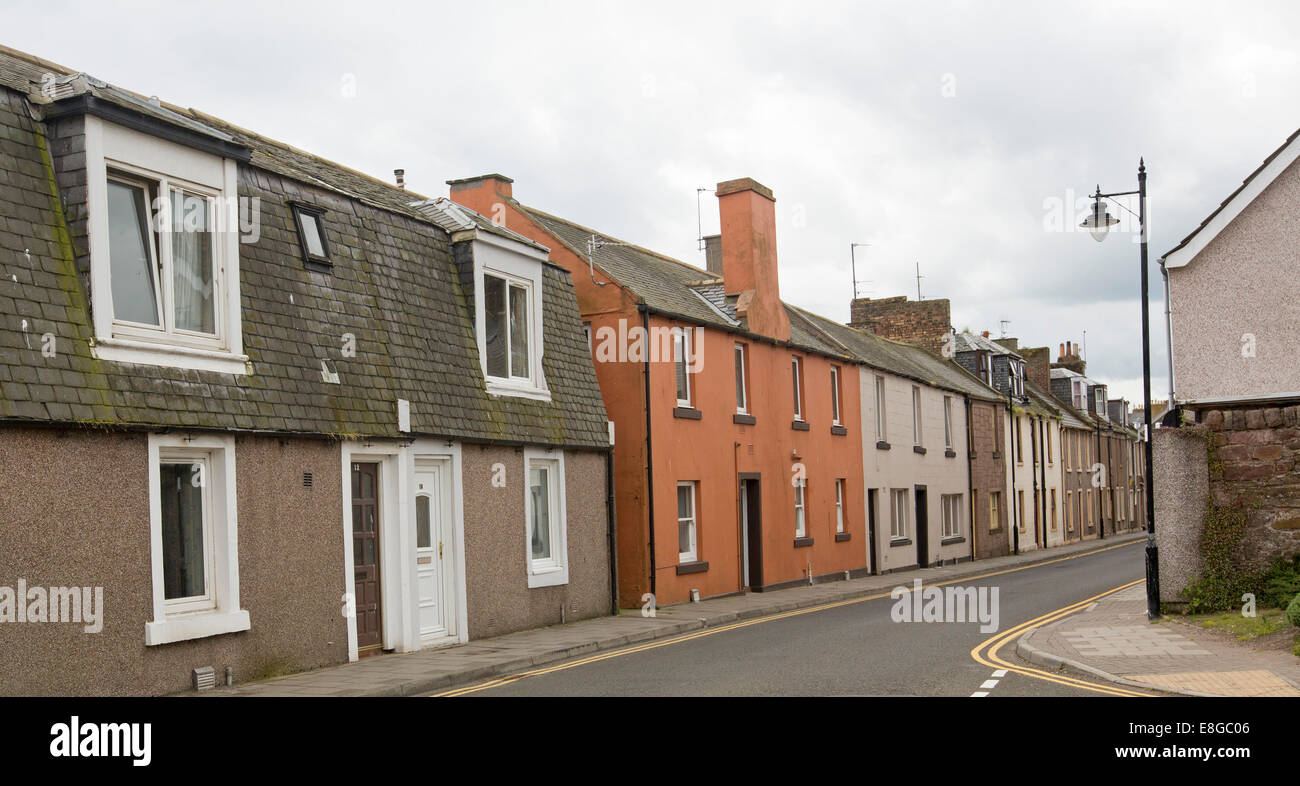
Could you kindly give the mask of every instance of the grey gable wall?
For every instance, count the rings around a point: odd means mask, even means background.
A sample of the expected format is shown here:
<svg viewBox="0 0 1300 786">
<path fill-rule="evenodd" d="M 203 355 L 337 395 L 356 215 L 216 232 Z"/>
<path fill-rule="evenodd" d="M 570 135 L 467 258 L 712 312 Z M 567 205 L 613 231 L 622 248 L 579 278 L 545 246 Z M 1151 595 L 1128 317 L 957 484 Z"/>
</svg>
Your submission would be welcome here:
<svg viewBox="0 0 1300 786">
<path fill-rule="evenodd" d="M 397 436 L 396 398 L 411 401 L 411 434 L 575 447 L 608 447 L 606 416 L 568 273 L 548 264 L 544 274 L 544 368 L 552 402 L 487 395 L 473 333 L 473 317 L 446 233 L 427 222 L 251 165 L 239 165 L 239 196 L 260 199 L 260 238 L 240 245 L 240 281 L 244 347 L 255 369 L 251 376 L 102 362 L 91 357 L 92 330 L 83 272 L 87 266 L 85 234 L 85 163 L 79 120 L 68 117 L 47 125 L 30 119 L 23 95 L 0 88 L 0 384 L 0 418 L 114 425 L 171 426 L 334 435 Z M 323 221 L 334 267 L 332 275 L 310 272 L 302 262 L 289 200 L 306 202 L 329 210 Z M 55 334 L 58 354 L 48 358 L 40 354 L 42 334 Z M 330 360 L 342 384 L 324 383 L 320 360 Z M 355 335 L 356 357 L 342 357 L 343 335 Z"/>
</svg>

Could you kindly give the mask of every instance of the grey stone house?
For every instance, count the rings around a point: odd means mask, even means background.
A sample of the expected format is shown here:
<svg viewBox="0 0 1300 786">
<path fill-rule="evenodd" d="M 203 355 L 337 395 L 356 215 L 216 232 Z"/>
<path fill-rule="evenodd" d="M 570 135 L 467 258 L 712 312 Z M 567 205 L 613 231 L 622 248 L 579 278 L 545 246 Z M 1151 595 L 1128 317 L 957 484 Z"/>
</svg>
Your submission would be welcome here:
<svg viewBox="0 0 1300 786">
<path fill-rule="evenodd" d="M 446 201 L 432 201 L 191 110 L 137 95 L 28 55 L 0 50 L 0 630 L 1 694 L 156 694 L 186 689 L 194 669 L 208 666 L 239 681 L 394 651 L 409 651 L 608 613 L 613 605 L 608 424 L 568 273 L 548 260 L 547 249 Z"/>
</svg>

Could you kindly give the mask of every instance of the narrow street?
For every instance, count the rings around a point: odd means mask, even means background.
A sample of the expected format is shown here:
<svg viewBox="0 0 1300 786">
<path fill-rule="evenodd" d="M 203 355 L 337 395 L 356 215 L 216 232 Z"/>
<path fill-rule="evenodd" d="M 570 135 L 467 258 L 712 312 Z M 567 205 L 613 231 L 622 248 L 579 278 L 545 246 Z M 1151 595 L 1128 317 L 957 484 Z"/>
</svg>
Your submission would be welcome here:
<svg viewBox="0 0 1300 786">
<path fill-rule="evenodd" d="M 617 651 L 552 667 L 545 673 L 478 690 L 456 691 L 462 695 L 499 696 L 967 696 L 984 691 L 990 696 L 1096 696 L 1104 694 L 1012 672 L 1000 674 L 973 659 L 970 652 L 997 632 L 981 632 L 979 623 L 897 623 L 890 618 L 894 601 L 887 597 L 846 604 L 819 611 L 783 616 L 712 633 L 693 634 L 621 654 Z M 1143 577 L 1143 549 L 1139 540 L 1120 547 L 963 582 L 961 586 L 998 588 L 1000 618 L 998 632 Z M 1014 637 L 1000 651 L 1001 659 L 1028 667 L 1014 655 Z"/>
</svg>

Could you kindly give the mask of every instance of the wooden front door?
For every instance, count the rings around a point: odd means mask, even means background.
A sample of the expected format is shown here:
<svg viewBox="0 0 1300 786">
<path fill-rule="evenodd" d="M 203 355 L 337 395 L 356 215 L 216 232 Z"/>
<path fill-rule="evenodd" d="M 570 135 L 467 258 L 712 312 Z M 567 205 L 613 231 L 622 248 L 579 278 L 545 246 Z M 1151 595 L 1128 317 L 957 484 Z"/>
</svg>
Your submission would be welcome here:
<svg viewBox="0 0 1300 786">
<path fill-rule="evenodd" d="M 358 650 L 375 649 L 382 645 L 382 629 L 379 544 L 380 512 L 379 493 L 379 464 L 370 462 L 353 462 L 352 467 L 352 514 L 355 606 Z"/>
</svg>

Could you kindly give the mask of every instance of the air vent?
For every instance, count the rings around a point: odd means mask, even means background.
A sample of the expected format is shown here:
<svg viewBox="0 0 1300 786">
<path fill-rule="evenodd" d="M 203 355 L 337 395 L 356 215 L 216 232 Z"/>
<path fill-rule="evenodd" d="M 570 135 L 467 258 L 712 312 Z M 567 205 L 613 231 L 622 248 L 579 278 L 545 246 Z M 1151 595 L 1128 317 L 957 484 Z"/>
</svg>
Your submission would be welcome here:
<svg viewBox="0 0 1300 786">
<path fill-rule="evenodd" d="M 304 488 L 311 488 L 313 485 L 313 472 L 304 472 L 302 476 L 302 484 Z"/>
<path fill-rule="evenodd" d="M 215 687 L 215 672 L 212 666 L 195 668 L 192 675 L 195 690 L 208 690 Z"/>
</svg>

